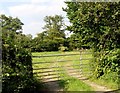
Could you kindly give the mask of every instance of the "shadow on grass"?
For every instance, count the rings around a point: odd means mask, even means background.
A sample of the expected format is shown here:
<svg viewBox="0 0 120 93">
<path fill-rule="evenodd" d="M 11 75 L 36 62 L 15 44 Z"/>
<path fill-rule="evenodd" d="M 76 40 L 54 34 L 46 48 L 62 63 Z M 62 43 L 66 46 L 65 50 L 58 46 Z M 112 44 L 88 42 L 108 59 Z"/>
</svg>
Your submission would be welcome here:
<svg viewBox="0 0 120 93">
<path fill-rule="evenodd" d="M 58 82 L 59 86 L 63 89 L 65 89 L 66 85 L 68 84 L 67 80 L 59 80 Z"/>
<path fill-rule="evenodd" d="M 39 91 L 41 91 L 45 90 L 45 86 L 41 83 L 43 82 L 41 82 L 36 79 L 31 77 L 32 78 L 28 78 L 26 79 L 22 77 L 23 78 L 12 76 L 5 79 L 2 79 L 2 92 L 0 93 L 42 93 Z"/>
<path fill-rule="evenodd" d="M 30 91 L 25 91 L 21 93 L 61 93 L 59 92 L 64 93 L 75 93 L 73 92 L 78 93 L 84 93 L 82 92 L 87 93 L 120 93 L 120 89 L 112 91 L 110 91 L 106 92 L 101 90 L 101 91 L 86 90 L 80 90 L 82 91 L 74 90 L 71 91 L 66 89 L 69 87 L 65 87 L 70 83 L 66 80 L 59 80 L 51 81 L 44 83 L 37 80 L 34 82 L 34 86 L 35 86 L 33 91 L 33 88 L 31 92 L 29 88 L 28 90 Z M 56 87 L 51 87 L 50 91 L 47 85 L 46 87 L 47 83 L 50 83 L 48 84 L 55 86 L 52 84 L 57 83 L 58 83 L 60 88 L 64 90 L 62 91 L 56 91 L 58 90 L 54 88 Z M 78 87 L 81 87 L 82 85 L 81 86 L 79 85 Z"/>
</svg>

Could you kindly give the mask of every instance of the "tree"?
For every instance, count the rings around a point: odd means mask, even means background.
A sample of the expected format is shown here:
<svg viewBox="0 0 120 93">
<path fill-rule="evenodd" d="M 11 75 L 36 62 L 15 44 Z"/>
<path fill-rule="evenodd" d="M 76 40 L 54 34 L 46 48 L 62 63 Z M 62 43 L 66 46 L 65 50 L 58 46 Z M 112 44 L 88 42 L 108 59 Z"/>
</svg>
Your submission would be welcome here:
<svg viewBox="0 0 120 93">
<path fill-rule="evenodd" d="M 63 17 L 58 15 L 54 15 L 56 16 L 46 16 L 44 19 L 45 23 L 46 23 L 44 27 L 43 26 L 44 31 L 43 32 L 38 34 L 36 38 L 33 39 L 33 43 L 34 47 L 33 45 L 33 50 L 40 51 L 57 51 L 62 43 L 63 45 L 64 43 L 65 36 L 64 29 Z"/>
<path fill-rule="evenodd" d="M 102 50 L 104 48 L 109 49 L 107 48 L 112 49 L 112 46 L 110 44 L 106 43 L 104 43 L 104 40 L 109 42 L 110 39 L 111 38 L 114 41 L 116 36 L 118 38 L 116 42 L 115 42 L 111 42 L 113 43 L 113 49 L 115 44 L 117 48 L 118 47 L 120 46 L 118 45 L 119 39 L 119 20 L 119 3 L 111 2 L 113 3 L 104 3 L 102 2 L 98 3 L 92 2 L 88 3 L 82 2 L 81 3 L 75 2 L 66 2 L 66 3 L 68 7 L 65 9 L 63 10 L 67 12 L 67 15 L 69 19 L 72 24 L 71 26 L 68 26 L 68 30 L 73 31 L 75 33 L 76 33 L 80 34 L 81 38 L 82 38 L 81 43 L 84 44 L 90 43 L 91 47 L 93 46 L 95 48 L 96 46 L 96 49 L 100 49 L 100 45 L 102 45 L 101 48 Z M 113 34 L 113 31 L 115 35 L 110 36 L 110 38 L 108 36 L 108 34 Z M 101 43 L 103 44 L 100 44 Z M 107 45 L 104 45 L 105 44 Z"/>
<path fill-rule="evenodd" d="M 82 46 L 80 41 L 81 41 L 80 35 L 79 34 L 75 34 L 75 33 L 71 35 L 68 39 L 69 43 L 69 47 L 72 51 L 74 49 L 78 49 L 82 47 L 84 46 Z"/>
<path fill-rule="evenodd" d="M 65 44 L 64 43 L 65 36 L 64 29 L 63 17 L 59 15 L 54 15 L 56 16 L 46 16 L 44 19 L 44 20 L 46 23 L 46 25 L 42 28 L 46 31 L 47 37 L 46 41 L 50 42 L 48 44 L 49 49 L 51 46 L 51 49 L 49 50 L 53 49 L 51 50 L 58 50 L 61 44 Z M 54 47 L 52 49 L 51 45 L 52 46 Z"/>
<path fill-rule="evenodd" d="M 31 48 L 32 36 L 31 34 L 26 35 L 21 33 L 17 34 L 14 36 L 16 37 L 15 42 L 17 47 L 20 47 L 30 49 Z"/>
<path fill-rule="evenodd" d="M 82 46 L 87 44 L 87 45 L 94 49 L 95 52 L 100 52 L 96 54 L 98 55 L 93 55 L 97 57 L 95 61 L 97 63 L 96 73 L 96 77 L 99 77 L 103 75 L 104 73 L 108 73 L 110 71 L 115 71 L 119 72 L 120 70 L 119 68 L 120 64 L 118 56 L 119 56 L 120 43 L 120 6 L 120 2 L 66 2 L 68 8 L 62 9 L 67 12 L 67 16 L 70 21 L 72 25 L 67 27 L 68 30 L 71 31 L 76 34 L 79 34 L 80 38 L 79 40 Z M 109 55 L 114 55 L 114 58 L 113 58 Z M 103 74 L 101 74 L 102 72 Z"/>
<path fill-rule="evenodd" d="M 33 88 L 31 87 L 33 86 L 29 85 L 32 79 L 33 74 L 32 73 L 32 65 L 31 52 L 27 49 L 24 47 L 27 46 L 23 44 L 25 36 L 26 35 L 23 35 L 21 31 L 22 31 L 22 26 L 23 24 L 18 18 L 8 17 L 4 15 L 2 15 L 0 16 L 1 24 L 0 22 L 2 29 L 2 72 L 3 76 L 2 85 L 2 93 L 20 93 L 24 91 L 26 89 Z"/>
<path fill-rule="evenodd" d="M 46 46 L 47 48 L 46 44 L 45 39 L 47 39 L 47 35 L 45 30 L 44 32 L 37 34 L 37 38 L 36 36 L 32 41 L 32 51 L 36 51 L 41 52 L 42 51 L 46 51 Z"/>
<path fill-rule="evenodd" d="M 62 16 L 56 15 L 54 16 L 46 16 L 44 19 L 45 23 L 46 23 L 44 27 L 43 28 L 46 32 L 47 30 L 47 33 L 50 39 L 63 38 L 65 38 L 65 35 L 63 27 L 64 27 L 63 18 Z"/>
</svg>

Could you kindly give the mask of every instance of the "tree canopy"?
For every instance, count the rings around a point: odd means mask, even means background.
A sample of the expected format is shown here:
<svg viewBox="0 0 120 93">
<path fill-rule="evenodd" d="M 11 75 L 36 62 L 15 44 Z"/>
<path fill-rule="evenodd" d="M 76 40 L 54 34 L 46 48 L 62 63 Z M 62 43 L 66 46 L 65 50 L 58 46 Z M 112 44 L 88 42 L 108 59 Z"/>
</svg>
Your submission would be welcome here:
<svg viewBox="0 0 120 93">
<path fill-rule="evenodd" d="M 79 35 L 78 39 L 81 46 L 81 47 L 86 46 L 88 46 L 94 49 L 95 52 L 99 52 L 93 56 L 96 58 L 95 62 L 96 64 L 94 68 L 96 69 L 96 77 L 99 77 L 106 73 L 113 71 L 119 72 L 120 70 L 119 68 L 120 64 L 119 57 L 117 56 L 120 56 L 120 18 L 120 2 L 64 2 L 67 4 L 67 8 L 63 9 L 67 14 L 67 16 L 71 24 L 71 25 L 67 27 L 67 30 L 71 31 L 75 34 L 73 35 Z M 114 57 L 110 56 L 113 55 Z M 76 38 L 78 37 L 76 36 L 75 36 Z M 104 74 L 101 74 L 102 73 Z"/>
<path fill-rule="evenodd" d="M 43 32 L 38 34 L 36 38 L 34 38 L 33 43 L 33 49 L 37 51 L 57 51 L 62 43 L 64 46 L 64 43 L 65 35 L 64 30 L 65 32 L 64 27 L 63 17 L 59 15 L 54 15 L 56 16 L 47 16 L 44 18 L 45 24 L 45 26 L 43 28 L 44 31 Z"/>
<path fill-rule="evenodd" d="M 110 49 L 119 48 L 120 46 L 118 43 L 120 39 L 120 22 L 119 24 L 120 18 L 119 19 L 120 13 L 119 14 L 120 3 L 114 2 L 95 2 L 87 2 L 89 3 L 83 2 L 66 2 L 67 6 L 67 8 L 63 10 L 67 12 L 67 16 L 70 21 L 72 25 L 67 28 L 68 30 L 72 31 L 77 34 L 78 32 L 80 35 L 81 39 L 78 40 L 80 40 L 82 45 L 90 43 L 89 44 L 89 46 L 94 47 L 94 48 L 99 50 L 100 49 L 106 49 L 104 50 Z"/>
</svg>

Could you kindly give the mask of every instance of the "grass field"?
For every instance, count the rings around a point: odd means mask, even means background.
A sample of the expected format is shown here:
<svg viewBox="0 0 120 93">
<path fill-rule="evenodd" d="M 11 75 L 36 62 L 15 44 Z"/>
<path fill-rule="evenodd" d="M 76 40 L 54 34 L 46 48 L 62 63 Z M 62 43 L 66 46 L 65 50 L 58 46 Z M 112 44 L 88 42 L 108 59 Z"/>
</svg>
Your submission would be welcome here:
<svg viewBox="0 0 120 93">
<path fill-rule="evenodd" d="M 74 68 L 79 71 L 80 65 L 80 60 L 79 62 L 80 56 L 80 52 L 78 51 L 72 51 L 70 52 L 39 52 L 41 53 L 37 52 L 31 54 L 34 56 L 43 56 L 58 55 L 64 55 L 73 54 L 77 54 L 79 55 L 67 56 L 59 56 L 45 57 L 37 58 L 33 58 L 33 69 L 38 68 L 50 68 L 49 70 L 53 70 L 54 72 L 54 74 L 56 74 L 60 77 L 62 77 L 58 80 L 60 80 L 59 84 L 61 88 L 62 87 L 65 91 L 92 91 L 93 89 L 88 85 L 87 85 L 78 79 L 68 76 L 64 69 L 66 68 L 63 68 L 67 65 L 73 65 L 73 69 Z M 46 70 L 42 70 L 43 69 L 39 70 L 35 70 L 33 71 L 34 73 L 37 72 L 43 72 Z M 42 78 L 42 75 L 38 74 L 34 75 L 40 78 Z M 61 70 L 63 71 L 56 72 L 56 70 Z M 37 62 L 41 64 L 34 64 L 34 62 L 38 63 Z M 52 68 L 53 67 L 61 67 L 59 68 Z M 49 75 L 52 73 L 50 72 L 51 73 L 46 73 Z M 66 61 L 64 62 L 61 61 Z M 48 71 L 47 69 L 46 71 Z"/>
<path fill-rule="evenodd" d="M 92 68 L 92 59 L 93 57 L 91 52 L 90 54 L 90 49 L 89 51 L 88 49 L 86 53 L 86 50 L 83 50 L 81 54 L 80 53 L 79 51 L 63 52 L 36 52 L 31 54 L 34 56 L 43 56 L 58 55 L 63 54 L 61 55 L 74 54 L 79 54 L 81 55 L 65 56 L 61 56 L 45 57 L 37 58 L 33 58 L 33 69 L 38 68 L 49 68 L 49 69 L 33 70 L 33 72 L 42 72 L 47 71 L 51 69 L 52 70 L 55 72 L 53 73 L 58 75 L 58 77 L 62 77 L 61 82 L 59 82 L 60 86 L 65 88 L 65 90 L 71 91 L 78 90 L 82 90 L 86 91 L 86 90 L 88 91 L 93 89 L 91 88 L 79 80 L 74 78 L 67 75 L 64 68 L 63 67 L 67 65 L 72 65 L 74 69 L 78 70 L 78 72 L 82 71 L 82 74 L 87 77 L 91 77 L 92 75 L 91 66 Z M 118 85 L 116 82 L 110 80 L 110 77 L 112 76 L 104 76 L 103 78 L 101 77 L 100 79 L 96 79 L 92 78 L 90 80 L 97 83 L 98 84 L 103 85 L 109 87 L 107 88 L 117 89 Z M 39 74 L 35 74 L 35 77 L 41 78 L 45 76 L 43 74 L 43 76 Z M 51 72 L 49 73 L 48 71 L 47 75 L 50 75 L 51 73 Z M 41 64 L 34 64 L 34 62 L 39 63 Z M 88 60 L 83 60 L 85 59 L 90 59 Z M 110 74 L 113 76 L 114 76 L 114 74 Z M 66 61 L 67 62 L 62 62 L 62 61 Z M 57 71 L 57 70 L 61 70 L 62 71 Z M 79 86 L 83 86 L 84 87 L 79 87 Z M 89 54 L 86 54 L 87 52 Z M 58 68 L 56 68 L 56 67 L 60 67 Z M 54 67 L 55 67 L 54 69 L 53 67 Z"/>
</svg>

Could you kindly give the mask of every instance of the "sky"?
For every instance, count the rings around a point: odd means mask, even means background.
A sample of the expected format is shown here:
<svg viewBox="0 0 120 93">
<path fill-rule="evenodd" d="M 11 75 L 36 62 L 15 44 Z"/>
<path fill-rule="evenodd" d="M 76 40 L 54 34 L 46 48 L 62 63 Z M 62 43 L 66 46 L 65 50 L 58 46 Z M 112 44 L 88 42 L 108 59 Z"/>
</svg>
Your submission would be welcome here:
<svg viewBox="0 0 120 93">
<path fill-rule="evenodd" d="M 39 33 L 43 31 L 42 26 L 43 28 L 45 24 L 44 20 L 44 17 L 47 16 L 61 15 L 65 18 L 64 19 L 65 24 L 69 24 L 69 20 L 66 17 L 66 11 L 65 13 L 62 9 L 63 6 L 65 9 L 66 5 L 64 2 L 66 0 L 0 0 L 0 14 L 5 14 L 7 16 L 17 17 L 24 23 L 23 28 L 23 33 L 25 34 L 29 34 L 33 35 L 34 38 L 38 33 Z"/>
</svg>

